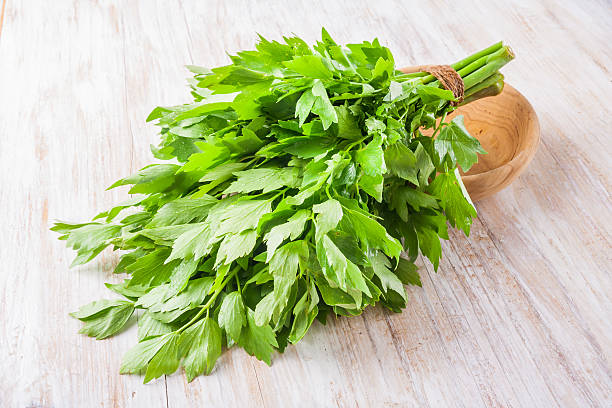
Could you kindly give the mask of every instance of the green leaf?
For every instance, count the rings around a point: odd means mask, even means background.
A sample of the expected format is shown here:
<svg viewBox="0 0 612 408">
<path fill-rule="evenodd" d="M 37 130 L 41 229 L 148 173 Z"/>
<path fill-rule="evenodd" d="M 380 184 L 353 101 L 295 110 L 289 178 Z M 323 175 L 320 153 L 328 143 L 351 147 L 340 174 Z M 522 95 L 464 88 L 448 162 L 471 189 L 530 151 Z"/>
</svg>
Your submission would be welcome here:
<svg viewBox="0 0 612 408">
<path fill-rule="evenodd" d="M 233 110 L 237 112 L 239 119 L 244 119 L 242 120 L 257 118 L 261 113 L 261 105 L 249 93 L 243 92 L 236 96 L 231 106 Z"/>
<path fill-rule="evenodd" d="M 133 304 L 130 302 L 118 299 L 109 300 L 105 299 L 101 299 L 80 307 L 78 311 L 70 313 L 70 317 L 71 316 L 80 320 L 86 320 L 94 318 L 99 316 L 105 313 L 108 309 Z"/>
<path fill-rule="evenodd" d="M 224 239 L 222 240 L 217 253 L 215 266 L 225 264 L 229 265 L 235 260 L 251 253 L 256 244 L 257 236 L 257 232 L 254 228 L 253 229 L 245 230 L 238 234 L 234 234 L 230 233 L 226 235 Z"/>
<path fill-rule="evenodd" d="M 463 116 L 456 116 L 447 126 L 444 126 L 435 140 L 434 145 L 442 162 L 447 157 L 452 167 L 459 165 L 464 171 L 468 171 L 474 163 L 478 161 L 478 153 L 482 154 L 486 153 L 478 140 L 469 134 L 464 125 Z"/>
<path fill-rule="evenodd" d="M 272 257 L 269 264 L 269 270 L 274 279 L 274 305 L 273 318 L 277 321 L 281 313 L 287 305 L 289 300 L 291 289 L 297 278 L 297 272 L 300 264 L 304 265 L 307 261 L 309 255 L 307 243 L 301 240 L 299 241 L 294 241 L 284 245 L 277 250 Z"/>
<path fill-rule="evenodd" d="M 306 222 L 309 218 L 311 213 L 309 210 L 298 210 L 294 215 L 287 220 L 287 222 L 273 227 L 264 239 L 267 243 L 267 258 L 266 262 L 269 262 L 276 250 L 285 239 L 295 240 L 302 234 Z"/>
<path fill-rule="evenodd" d="M 304 123 L 309 115 L 312 109 L 315 102 L 316 98 L 311 89 L 307 89 L 300 97 L 296 104 L 295 113 L 295 117 L 299 119 L 299 126 L 301 127 Z"/>
<path fill-rule="evenodd" d="M 350 111 L 346 106 L 335 106 L 334 108 L 336 111 L 338 119 L 338 137 L 345 139 L 352 140 L 359 140 L 362 136 L 362 132 L 358 124 L 357 119 Z"/>
<path fill-rule="evenodd" d="M 387 102 L 390 102 L 398 100 L 402 97 L 403 93 L 403 88 L 401 83 L 395 81 L 391 81 L 389 85 L 389 91 L 385 96 L 383 100 Z"/>
<path fill-rule="evenodd" d="M 364 173 L 360 176 L 359 181 L 359 187 L 365 191 L 369 195 L 379 202 L 382 202 L 383 186 L 384 178 L 382 174 L 374 175 L 369 175 Z"/>
<path fill-rule="evenodd" d="M 170 278 L 169 293 L 172 293 L 174 295 L 179 293 L 183 291 L 187 285 L 190 278 L 197 272 L 198 261 L 194 259 L 184 259 L 174 270 Z"/>
<path fill-rule="evenodd" d="M 144 379 L 144 383 L 147 383 L 153 379 L 159 378 L 163 375 L 169 375 L 175 372 L 178 368 L 180 362 L 179 345 L 180 333 L 174 332 L 167 335 L 167 338 L 154 356 L 150 360 L 147 367 Z"/>
<path fill-rule="evenodd" d="M 172 247 L 176 239 L 185 232 L 191 229 L 192 224 L 182 224 L 178 225 L 172 225 L 154 228 L 145 228 L 135 233 L 133 238 L 136 239 L 140 236 L 148 238 L 154 242 L 157 245 Z M 140 242 L 142 246 L 142 241 L 135 241 Z"/>
<path fill-rule="evenodd" d="M 214 102 L 204 101 L 197 104 L 192 105 L 194 109 L 189 109 L 181 113 L 174 118 L 174 121 L 177 122 L 190 118 L 201 116 L 208 113 L 215 112 L 219 112 L 225 110 L 231 106 L 231 102 Z"/>
<path fill-rule="evenodd" d="M 157 212 L 149 224 L 147 224 L 147 228 L 151 228 L 160 227 L 178 224 L 184 224 L 192 222 L 201 222 L 208 216 L 208 210 L 218 201 L 213 196 L 205 195 L 198 198 L 185 197 L 174 200 L 162 206 Z"/>
<path fill-rule="evenodd" d="M 316 231 L 315 239 L 318 241 L 319 239 L 330 231 L 336 228 L 343 215 L 341 204 L 337 200 L 329 199 L 327 201 L 313 206 L 312 209 L 317 216 L 315 221 Z"/>
<path fill-rule="evenodd" d="M 440 88 L 436 85 L 420 85 L 416 87 L 417 94 L 422 98 L 423 103 L 427 104 L 432 102 L 436 102 L 440 100 L 451 101 L 455 101 L 456 99 L 452 91 Z"/>
<path fill-rule="evenodd" d="M 448 220 L 452 226 L 463 230 L 466 235 L 469 235 L 472 222 L 472 218 L 476 217 L 477 213 L 462 184 L 460 177 L 453 172 L 438 174 L 429 187 L 429 189 L 432 193 L 440 198 L 440 204 L 444 211 Z"/>
<path fill-rule="evenodd" d="M 181 348 L 186 349 L 186 356 L 183 362 L 188 381 L 190 382 L 197 376 L 203 373 L 207 375 L 212 371 L 216 361 L 221 354 L 222 348 L 222 333 L 220 328 L 216 321 L 208 317 L 199 321 L 187 329 L 182 335 L 180 340 Z"/>
<path fill-rule="evenodd" d="M 230 150 L 235 153 L 242 154 L 250 154 L 255 152 L 261 148 L 265 143 L 251 130 L 247 127 L 243 127 L 241 135 L 232 140 L 228 140 L 227 138 L 224 138 L 223 142 L 230 147 Z"/>
<path fill-rule="evenodd" d="M 388 258 L 380 252 L 377 252 L 369 257 L 372 267 L 376 276 L 380 279 L 383 290 L 386 294 L 388 290 L 392 290 L 399 294 L 406 303 L 408 298 L 404 287 L 401 280 L 391 270 L 391 264 Z"/>
<path fill-rule="evenodd" d="M 279 347 L 273 330 L 269 325 L 259 326 L 255 323 L 254 313 L 251 309 L 247 309 L 247 324 L 243 334 L 238 341 L 238 344 L 244 348 L 248 354 L 255 356 L 258 359 L 265 362 L 269 365 L 271 364 L 271 355 L 275 347 Z"/>
<path fill-rule="evenodd" d="M 320 56 L 312 55 L 303 55 L 295 57 L 290 61 L 284 62 L 284 65 L 291 70 L 296 72 L 306 77 L 322 79 L 331 79 L 333 76 L 332 72 Z"/>
<path fill-rule="evenodd" d="M 95 338 L 99 340 L 113 335 L 121 329 L 132 315 L 134 310 L 134 303 L 127 301 L 98 301 L 88 305 L 71 315 L 85 322 L 79 332 Z M 101 304 L 102 302 L 106 304 L 103 307 Z M 92 310 L 98 310 L 95 312 Z"/>
<path fill-rule="evenodd" d="M 241 294 L 236 291 L 229 293 L 223 300 L 219 312 L 218 319 L 220 327 L 224 329 L 231 338 L 235 341 L 239 341 L 241 335 L 242 329 L 246 324 L 245 310 Z"/>
<path fill-rule="evenodd" d="M 276 307 L 275 297 L 275 293 L 272 291 L 262 298 L 256 306 L 254 313 L 254 318 L 257 325 L 260 326 L 267 325 L 272 318 L 274 311 Z"/>
<path fill-rule="evenodd" d="M 99 214 L 92 219 L 94 220 L 102 218 L 106 218 L 106 222 L 112 221 L 122 210 L 136 206 L 137 206 L 145 199 L 144 195 L 139 197 L 135 197 L 131 199 L 127 200 L 120 204 L 112 208 L 111 210 L 103 212 Z M 53 227 L 52 230 L 56 230 Z"/>
<path fill-rule="evenodd" d="M 418 173 L 418 180 L 420 186 L 427 186 L 429 183 L 429 178 L 434 171 L 435 167 L 430 157 L 421 143 L 418 143 L 417 147 L 415 151 L 415 155 L 417 163 Z"/>
<path fill-rule="evenodd" d="M 386 126 L 383 122 L 378 119 L 374 117 L 369 117 L 365 122 L 366 128 L 369 134 L 380 134 L 385 131 L 386 127 Z"/>
<path fill-rule="evenodd" d="M 217 235 L 229 233 L 239 233 L 244 230 L 257 228 L 259 221 L 263 215 L 270 213 L 272 209 L 270 200 L 247 200 L 243 201 L 239 201 L 227 208 L 220 216 L 220 224 L 217 230 Z"/>
<path fill-rule="evenodd" d="M 164 191 L 173 184 L 175 179 L 174 176 L 179 167 L 178 165 L 172 164 L 153 164 L 142 169 L 137 173 L 129 177 L 119 180 L 108 188 L 109 189 L 125 185 L 134 185 L 129 191 L 130 194 L 147 193 L 155 193 Z"/>
<path fill-rule="evenodd" d="M 390 235 L 382 225 L 359 210 L 350 201 L 342 200 L 345 218 L 348 223 L 357 236 L 364 244 L 370 248 L 383 250 L 388 256 L 397 258 L 402 250 L 402 246 L 395 238 Z"/>
<path fill-rule="evenodd" d="M 419 185 L 418 174 L 417 160 L 416 156 L 406 145 L 401 142 L 398 142 L 386 148 L 384 154 L 384 158 L 387 169 L 392 174 L 409 181 L 415 185 Z"/>
<path fill-rule="evenodd" d="M 384 160 L 384 155 L 380 140 L 374 139 L 366 147 L 357 151 L 355 157 L 356 160 L 360 165 L 365 174 L 372 176 L 385 174 L 386 168 Z"/>
<path fill-rule="evenodd" d="M 309 302 L 310 296 L 307 291 L 296 304 L 293 310 L 294 317 L 290 334 L 288 340 L 292 343 L 296 343 L 303 338 L 309 328 L 312 324 L 318 312 L 317 306 L 311 302 Z M 318 302 L 318 295 L 317 300 Z"/>
<path fill-rule="evenodd" d="M 410 124 L 410 133 L 412 134 L 416 133 L 419 128 L 433 128 L 436 124 L 436 117 L 434 112 L 431 112 L 432 106 L 425 105 L 418 109 L 416 113 L 412 117 Z M 437 111 L 437 106 L 434 106 L 433 109 Z"/>
<path fill-rule="evenodd" d="M 337 113 L 329 99 L 326 89 L 320 80 L 316 79 L 311 92 L 315 99 L 311 111 L 320 117 L 325 131 L 333 123 L 338 123 L 338 118 Z M 302 122 L 300 121 L 300 127 Z"/>
<path fill-rule="evenodd" d="M 171 284 L 167 285 L 169 290 L 165 296 L 163 304 L 159 303 L 150 307 L 149 310 L 156 312 L 159 311 L 168 311 L 176 309 L 195 308 L 202 304 L 207 296 L 212 292 L 212 287 L 214 283 L 213 277 L 209 276 L 204 276 L 189 281 L 184 291 L 183 291 L 177 295 L 173 293 Z"/>
<path fill-rule="evenodd" d="M 212 271 L 215 275 L 213 284 L 208 293 L 216 293 L 222 289 L 225 281 L 225 278 L 230 270 L 231 264 L 225 264 L 218 267 L 216 271 Z"/>
<path fill-rule="evenodd" d="M 121 227 L 114 225 L 104 225 L 95 223 L 79 224 L 68 227 L 64 227 L 70 224 L 58 223 L 55 230 L 66 233 L 61 238 L 67 240 L 67 245 L 77 251 L 77 256 L 73 261 L 71 266 L 81 265 L 90 261 L 109 245 L 113 239 L 119 236 L 121 231 Z M 63 229 L 60 231 L 60 225 Z"/>
<path fill-rule="evenodd" d="M 284 186 L 291 187 L 297 187 L 299 184 L 299 173 L 297 168 L 258 168 L 234 173 L 238 178 L 224 191 L 224 194 L 237 193 L 248 193 L 254 191 L 260 190 L 264 193 L 276 190 Z"/>
<path fill-rule="evenodd" d="M 209 225 L 205 223 L 190 224 L 192 225 L 187 230 L 177 237 L 172 247 L 172 251 L 168 258 L 168 262 L 175 259 L 188 259 L 192 258 L 198 260 L 203 256 L 209 253 L 212 248 L 210 242 L 213 237 Z"/>
<path fill-rule="evenodd" d="M 209 170 L 201 177 L 200 182 L 212 182 L 213 185 L 217 185 L 224 181 L 228 180 L 232 178 L 234 173 L 247 167 L 247 163 L 228 162 L 213 168 Z"/>
<path fill-rule="evenodd" d="M 144 295 L 146 289 L 139 287 L 141 288 L 128 287 L 130 280 L 126 278 L 122 283 L 116 284 L 105 283 L 105 286 L 114 292 L 124 296 L 130 300 L 134 300 L 143 295 Z"/>
<path fill-rule="evenodd" d="M 164 335 L 173 331 L 173 327 L 170 325 L 159 321 L 153 318 L 151 313 L 145 312 L 139 317 L 138 322 L 138 340 L 141 341 L 146 340 L 150 338 L 159 336 Z"/>
<path fill-rule="evenodd" d="M 328 282 L 325 278 L 317 279 L 317 287 L 321 294 L 323 302 L 327 305 L 330 306 L 342 307 L 348 309 L 354 309 L 358 307 L 358 304 L 361 304 L 362 297 L 360 292 L 357 291 L 351 295 L 339 288 L 330 286 Z"/>
<path fill-rule="evenodd" d="M 325 276 L 332 287 L 338 287 L 353 297 L 358 307 L 361 305 L 362 292 L 370 296 L 370 292 L 364 279 L 361 270 L 352 262 L 343 253 L 330 238 L 327 234 L 321 240 L 317 242 L 317 255 Z"/>
<path fill-rule="evenodd" d="M 395 273 L 400 280 L 404 284 L 408 284 L 415 285 L 421 287 L 422 285 L 418 271 L 417 266 L 412 262 L 400 257 Z"/>
<path fill-rule="evenodd" d="M 159 285 L 168 281 L 178 263 L 179 262 L 170 262 L 168 256 L 170 253 L 169 248 L 161 247 L 140 258 L 126 267 L 126 269 L 132 276 L 129 286 L 141 286 L 146 287 Z"/>
<path fill-rule="evenodd" d="M 441 247 L 439 234 L 438 230 L 435 226 L 424 220 L 416 217 L 411 217 L 411 220 L 414 225 L 418 240 L 419 248 L 422 254 L 426 256 L 432 263 L 436 271 L 439 264 L 439 260 L 441 256 Z"/>
<path fill-rule="evenodd" d="M 289 137 L 281 140 L 278 146 L 284 152 L 298 157 L 307 159 L 316 157 L 329 151 L 333 146 L 333 140 L 327 137 L 303 136 L 298 136 L 296 137 Z"/>
<path fill-rule="evenodd" d="M 391 208 L 395 210 L 402 220 L 407 221 L 409 216 L 409 211 L 408 206 L 412 207 L 418 213 L 422 208 L 437 209 L 438 207 L 438 203 L 435 197 L 410 187 L 400 187 L 392 191 L 391 204 Z"/>
<path fill-rule="evenodd" d="M 163 107 L 156 107 L 148 116 L 146 119 L 146 123 L 160 118 L 166 113 L 171 112 L 171 110 Z"/>
<path fill-rule="evenodd" d="M 203 152 L 192 154 L 180 170 L 184 172 L 198 172 L 213 168 L 218 165 L 223 161 L 229 158 L 230 153 L 228 148 L 224 146 L 209 142 L 196 143 L 194 144 Z M 237 171 L 247 166 L 243 165 L 242 167 L 232 171 Z"/>
<path fill-rule="evenodd" d="M 172 294 L 170 285 L 162 285 L 152 289 L 145 295 L 140 297 L 136 305 L 147 308 L 149 312 L 156 313 L 153 317 L 163 321 L 164 320 L 160 313 L 170 312 L 178 310 L 181 314 L 185 311 L 197 308 L 204 300 L 211 290 L 214 281 L 212 277 L 204 277 L 189 281 L 187 288 L 178 295 Z"/>
<path fill-rule="evenodd" d="M 176 335 L 175 333 L 170 333 L 168 334 L 151 338 L 140 342 L 126 353 L 123 358 L 120 370 L 120 374 L 134 374 L 144 369 L 151 360 L 167 342 L 171 341 Z"/>
</svg>

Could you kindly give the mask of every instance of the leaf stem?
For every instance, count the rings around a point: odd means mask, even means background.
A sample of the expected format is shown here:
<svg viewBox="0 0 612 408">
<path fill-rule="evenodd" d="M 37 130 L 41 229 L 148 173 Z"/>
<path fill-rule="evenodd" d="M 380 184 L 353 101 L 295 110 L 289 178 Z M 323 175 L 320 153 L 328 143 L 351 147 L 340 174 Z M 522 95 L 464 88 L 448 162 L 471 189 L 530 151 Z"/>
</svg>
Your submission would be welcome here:
<svg viewBox="0 0 612 408">
<path fill-rule="evenodd" d="M 350 151 L 355 145 L 360 144 L 366 140 L 369 136 L 370 135 L 368 135 L 350 144 L 346 147 L 346 152 Z"/>
<path fill-rule="evenodd" d="M 237 289 L 240 294 L 241 292 L 241 287 L 238 275 L 236 274 L 235 273 L 235 278 L 237 286 Z"/>
<path fill-rule="evenodd" d="M 445 111 L 439 123 L 431 137 L 432 138 L 434 138 L 436 135 L 441 129 L 445 122 L 444 122 L 446 118 L 448 112 L 446 111 Z"/>
<path fill-rule="evenodd" d="M 495 73 L 495 74 L 474 86 L 466 90 L 465 93 L 464 100 L 460 104 L 460 106 L 474 101 L 485 97 L 498 95 L 502 92 L 504 85 L 504 79 L 503 75 L 499 73 Z"/>
<path fill-rule="evenodd" d="M 212 296 L 207 303 L 200 307 L 200 311 L 187 323 L 177 330 L 177 334 L 182 332 L 194 323 L 215 303 L 216 299 L 228 283 L 238 271 L 240 267 L 236 266 L 229 275 L 225 278 L 225 282 L 214 292 Z"/>
<path fill-rule="evenodd" d="M 512 51 L 509 47 L 504 47 L 497 52 L 487 57 L 484 65 L 466 76 L 462 75 L 465 88 L 467 89 L 483 81 L 498 71 L 502 67 L 514 58 L 514 55 Z"/>
<path fill-rule="evenodd" d="M 326 192 L 327 197 L 331 200 L 332 200 L 332 198 L 329 191 L 330 189 L 331 184 L 329 183 L 328 183 L 325 190 Z"/>
</svg>

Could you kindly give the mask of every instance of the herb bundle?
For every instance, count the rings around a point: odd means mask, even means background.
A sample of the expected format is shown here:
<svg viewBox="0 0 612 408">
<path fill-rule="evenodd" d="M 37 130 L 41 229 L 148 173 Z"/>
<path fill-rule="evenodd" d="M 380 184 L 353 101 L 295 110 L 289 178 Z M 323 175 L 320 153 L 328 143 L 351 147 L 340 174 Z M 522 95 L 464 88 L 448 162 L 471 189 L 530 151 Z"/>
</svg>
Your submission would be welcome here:
<svg viewBox="0 0 612 408">
<path fill-rule="evenodd" d="M 272 353 L 300 340 L 316 318 L 324 323 L 327 315 L 356 315 L 377 302 L 398 313 L 408 301 L 403 284 L 421 285 L 414 262 L 420 251 L 437 267 L 441 254 L 440 239 L 448 239 L 447 223 L 468 233 L 476 212 L 462 184 L 458 169 L 468 170 L 484 151 L 478 141 L 467 132 L 460 116 L 447 123 L 444 118 L 460 101 L 428 72 L 404 73 L 397 70 L 391 52 L 376 41 L 338 46 L 324 29 L 321 40 L 313 48 L 297 37 L 285 38 L 283 43 L 260 38 L 255 51 L 245 51 L 231 57 L 232 64 L 210 70 L 190 65 L 193 103 L 156 109 L 147 118 L 161 127 L 161 143 L 152 149 L 155 157 L 170 162 L 150 165 L 109 187 L 130 185 L 134 198 L 96 216 L 92 222 L 76 224 L 57 222 L 52 229 L 78 253 L 72 265 L 87 263 L 108 246 L 123 251 L 114 273 L 128 274 L 122 283 L 105 285 L 126 300 L 98 300 L 71 314 L 85 323 L 80 332 L 99 339 L 116 334 L 139 308 L 138 344 L 125 354 L 120 373 L 145 372 L 145 382 L 184 367 L 188 379 L 210 373 L 224 346 L 238 345 L 269 365 Z M 452 65 L 462 78 L 465 91 L 463 103 L 500 92 L 504 81 L 498 70 L 514 57 L 500 42 Z M 432 136 L 424 136 L 422 130 L 431 128 Z M 119 218 L 124 209 L 131 213 Z"/>
</svg>

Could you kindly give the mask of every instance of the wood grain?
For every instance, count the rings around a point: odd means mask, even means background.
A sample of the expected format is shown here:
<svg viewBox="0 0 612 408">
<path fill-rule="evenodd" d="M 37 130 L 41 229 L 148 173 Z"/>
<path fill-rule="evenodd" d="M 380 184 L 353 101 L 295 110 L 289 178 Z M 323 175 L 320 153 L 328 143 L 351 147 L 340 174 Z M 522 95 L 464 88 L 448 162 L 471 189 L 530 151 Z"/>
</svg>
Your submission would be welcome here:
<svg viewBox="0 0 612 408">
<path fill-rule="evenodd" d="M 391 1 L 205 1 L 109 1 L 5 1 L 0 44 L 0 229 L 3 233 L 0 248 L 0 407 L 227 407 L 409 407 L 611 407 L 612 283 L 611 118 L 612 12 L 608 1 Z M 528 98 L 539 116 L 542 136 L 539 152 L 524 173 L 508 188 L 477 203 L 479 215 L 469 239 L 455 231 L 443 246 L 443 258 L 438 273 L 421 260 L 423 288 L 408 287 L 412 299 L 404 313 L 394 315 L 375 307 L 359 317 L 331 320 L 326 327 L 317 323 L 301 343 L 274 357 L 272 368 L 235 349 L 224 354 L 213 374 L 188 384 L 181 373 L 145 385 L 139 376 L 118 376 L 120 357 L 137 339 L 133 326 L 113 339 L 98 342 L 77 334 L 79 324 L 66 314 L 92 299 L 109 296 L 102 283 L 118 281 L 111 272 L 117 258 L 109 251 L 89 266 L 68 270 L 72 255 L 48 228 L 51 219 L 85 220 L 125 198 L 126 190 L 103 191 L 110 183 L 152 161 L 147 146 L 155 141 L 155 130 L 143 120 L 155 104 L 172 105 L 188 101 L 183 64 L 214 66 L 228 62 L 226 53 L 251 48 L 258 32 L 273 39 L 292 32 L 314 42 L 323 24 L 342 43 L 378 37 L 393 50 L 399 66 L 452 62 L 501 38 L 512 46 L 518 58 L 502 70 L 507 80 Z"/>
</svg>

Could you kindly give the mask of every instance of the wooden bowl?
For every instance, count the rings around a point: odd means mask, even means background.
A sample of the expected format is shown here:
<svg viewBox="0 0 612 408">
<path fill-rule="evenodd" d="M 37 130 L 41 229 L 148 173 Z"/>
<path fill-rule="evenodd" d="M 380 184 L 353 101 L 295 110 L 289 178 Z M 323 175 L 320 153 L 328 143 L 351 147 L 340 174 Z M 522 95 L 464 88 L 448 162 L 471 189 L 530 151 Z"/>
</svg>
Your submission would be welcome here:
<svg viewBox="0 0 612 408">
<path fill-rule="evenodd" d="M 537 150 L 540 138 L 540 130 L 537 116 L 532 106 L 523 95 L 506 83 L 502 93 L 496 96 L 484 98 L 473 102 L 459 108 L 446 118 L 450 118 L 463 114 L 467 130 L 480 141 L 487 154 L 479 155 L 478 161 L 462 178 L 464 184 L 471 197 L 475 201 L 489 196 L 506 187 L 520 175 L 532 159 Z"/>
</svg>

